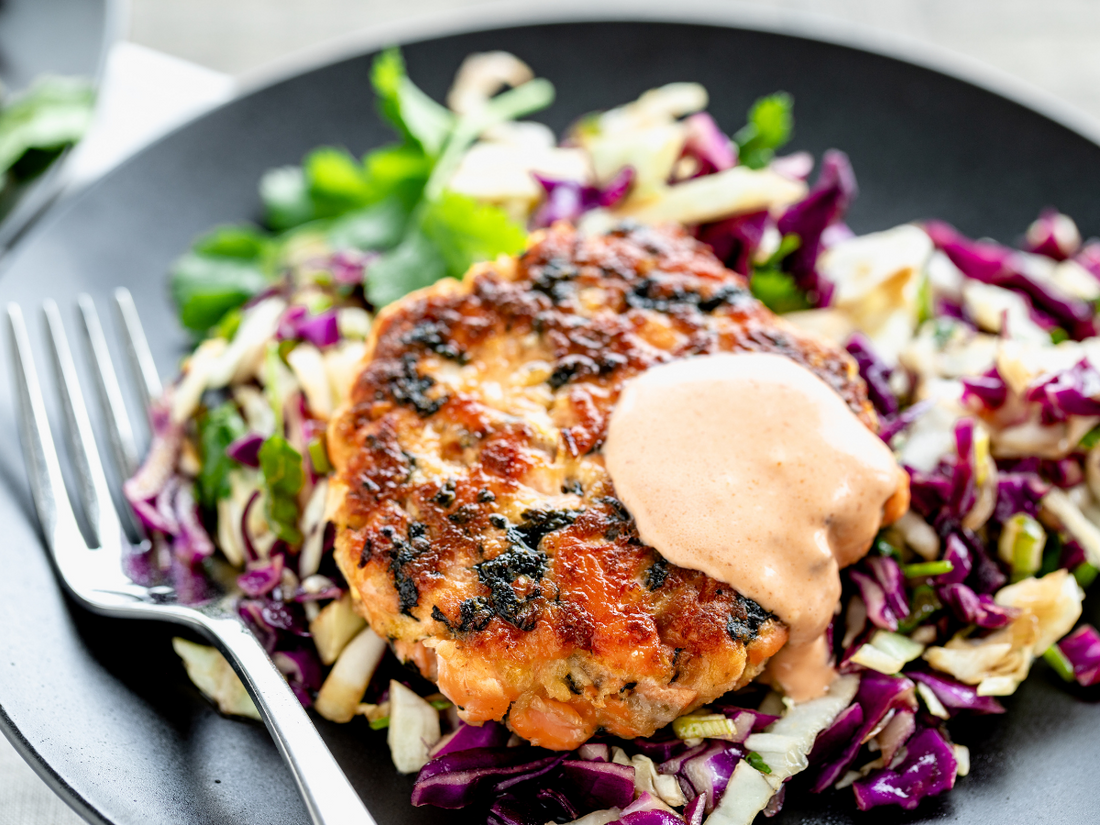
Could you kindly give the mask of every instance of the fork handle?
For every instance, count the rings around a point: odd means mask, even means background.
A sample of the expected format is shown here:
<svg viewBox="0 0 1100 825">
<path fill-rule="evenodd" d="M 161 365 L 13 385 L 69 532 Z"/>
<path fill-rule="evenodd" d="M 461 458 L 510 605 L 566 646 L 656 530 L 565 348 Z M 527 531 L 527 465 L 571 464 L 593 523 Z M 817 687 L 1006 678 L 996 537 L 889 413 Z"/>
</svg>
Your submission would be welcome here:
<svg viewBox="0 0 1100 825">
<path fill-rule="evenodd" d="M 236 617 L 204 615 L 200 624 L 212 636 L 237 672 L 259 711 L 285 762 L 289 766 L 314 825 L 377 825 L 335 760 L 302 705 L 255 636 Z"/>
</svg>

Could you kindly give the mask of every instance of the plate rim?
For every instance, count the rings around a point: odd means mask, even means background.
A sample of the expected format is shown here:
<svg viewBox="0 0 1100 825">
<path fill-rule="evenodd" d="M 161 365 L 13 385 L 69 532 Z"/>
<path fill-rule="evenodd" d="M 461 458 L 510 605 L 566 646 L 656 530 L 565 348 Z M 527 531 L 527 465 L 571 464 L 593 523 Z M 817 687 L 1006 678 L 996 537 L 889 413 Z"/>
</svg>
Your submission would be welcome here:
<svg viewBox="0 0 1100 825">
<path fill-rule="evenodd" d="M 516 27 L 573 23 L 639 22 L 707 25 L 795 37 L 849 48 L 900 61 L 962 81 L 1002 97 L 1047 118 L 1100 146 L 1100 118 L 1023 78 L 964 53 L 917 38 L 813 11 L 762 6 L 742 0 L 679 0 L 672 11 L 665 0 L 559 0 L 552 6 L 535 5 L 529 0 L 491 0 L 485 3 L 421 14 L 403 20 L 381 23 L 297 50 L 238 76 L 238 98 L 315 69 L 396 44 L 414 43 L 454 35 Z"/>
<path fill-rule="evenodd" d="M 783 36 L 843 47 L 898 61 L 960 81 L 1015 103 L 1100 147 L 1100 119 L 1017 76 L 972 57 L 935 44 L 812 11 L 763 7 L 736 0 L 680 0 L 671 12 L 663 0 L 561 0 L 553 7 L 534 6 L 529 0 L 494 0 L 476 5 L 422 14 L 403 20 L 378 24 L 296 51 L 238 76 L 236 93 L 231 99 L 204 111 L 156 138 L 88 185 L 59 203 L 49 198 L 14 235 L 6 249 L 0 242 L 0 280 L 23 246 L 48 229 L 69 208 L 148 151 L 197 122 L 262 91 L 316 70 L 393 45 L 418 43 L 451 36 L 522 27 L 576 23 L 664 23 L 708 26 Z M 79 816 L 96 825 L 115 825 L 51 767 L 19 730 L 0 703 L 0 731 L 39 778 Z M 120 40 L 131 9 L 131 0 L 105 0 L 107 8 L 97 80 L 111 45 Z M 71 608 L 71 596 L 61 587 L 62 600 Z"/>
</svg>

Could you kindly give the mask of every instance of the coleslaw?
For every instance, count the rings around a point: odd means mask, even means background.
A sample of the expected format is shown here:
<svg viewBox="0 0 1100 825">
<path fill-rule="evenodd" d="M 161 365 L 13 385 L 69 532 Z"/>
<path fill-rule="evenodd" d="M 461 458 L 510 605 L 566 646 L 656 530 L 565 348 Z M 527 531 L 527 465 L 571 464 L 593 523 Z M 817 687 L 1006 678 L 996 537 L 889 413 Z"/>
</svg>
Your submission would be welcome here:
<svg viewBox="0 0 1100 825">
<path fill-rule="evenodd" d="M 951 738 L 950 721 L 961 714 L 997 714 L 1040 657 L 1065 679 L 1091 686 L 1100 680 L 1100 633 L 1080 621 L 1083 593 L 1100 571 L 1100 241 L 1084 242 L 1071 218 L 1050 209 L 1032 223 L 1018 249 L 968 238 L 942 222 L 925 220 L 857 237 L 844 222 L 858 185 L 846 155 L 827 152 L 811 185 L 814 159 L 805 153 L 778 155 L 793 130 L 792 99 L 781 92 L 759 100 L 732 138 L 707 114 L 708 93 L 696 83 L 669 83 L 615 109 L 585 116 L 560 139 L 538 122 L 519 120 L 550 103 L 554 88 L 514 56 L 499 51 L 467 58 L 443 107 L 407 78 L 399 51 L 379 55 L 371 77 L 382 110 L 400 141 L 357 158 L 339 148 L 320 148 L 297 166 L 271 170 L 259 184 L 267 228 L 226 225 L 197 240 L 172 269 L 172 294 L 198 345 L 152 412 L 153 439 L 146 461 L 124 490 L 150 539 L 129 572 L 144 583 L 170 579 L 184 599 L 232 598 L 302 702 L 328 719 L 385 728 L 396 769 L 418 775 L 411 803 L 449 809 L 480 805 L 490 823 L 745 824 L 781 809 L 788 780 L 800 775 L 799 792 L 851 788 L 857 807 L 916 806 L 968 774 L 969 749 Z M 376 309 L 442 277 L 460 277 L 472 263 L 522 251 L 529 231 L 563 219 L 596 234 L 626 221 L 684 225 L 732 269 L 745 274 L 754 295 L 790 322 L 846 348 L 856 361 L 880 420 L 880 433 L 911 477 L 912 509 L 879 535 L 870 556 L 844 572 L 844 596 L 830 632 L 840 676 L 826 696 L 799 704 L 757 685 L 683 717 L 652 738 L 626 742 L 599 736 L 568 754 L 541 750 L 520 741 L 501 724 L 466 725 L 434 687 L 395 668 L 387 645 L 360 618 L 332 557 L 333 529 L 328 522 L 326 425 L 356 375 Z M 193 682 L 226 713 L 255 717 L 255 708 L 226 662 L 214 650 L 178 639 L 175 646 Z"/>
</svg>

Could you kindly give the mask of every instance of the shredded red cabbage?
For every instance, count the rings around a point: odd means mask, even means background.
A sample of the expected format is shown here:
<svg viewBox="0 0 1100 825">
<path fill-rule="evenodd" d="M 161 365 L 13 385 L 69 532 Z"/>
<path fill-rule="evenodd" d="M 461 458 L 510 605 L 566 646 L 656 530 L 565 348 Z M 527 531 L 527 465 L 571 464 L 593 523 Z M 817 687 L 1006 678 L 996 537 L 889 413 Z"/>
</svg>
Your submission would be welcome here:
<svg viewBox="0 0 1100 825">
<path fill-rule="evenodd" d="M 738 761 L 744 757 L 745 753 L 744 749 L 735 744 L 718 740 L 714 740 L 704 744 L 704 750 L 682 762 L 676 773 L 686 797 L 693 799 L 698 796 L 705 797 L 704 807 L 707 814 L 712 812 L 729 782 Z M 668 773 L 662 764 L 661 773 Z"/>
<path fill-rule="evenodd" d="M 259 451 L 265 439 L 261 434 L 250 432 L 238 438 L 230 443 L 225 450 L 227 456 L 237 462 L 252 469 L 259 469 Z"/>
<path fill-rule="evenodd" d="M 895 415 L 881 417 L 878 435 L 888 445 L 896 435 L 906 429 L 935 404 L 934 399 L 928 398 L 914 404 Z"/>
<path fill-rule="evenodd" d="M 952 570 L 948 573 L 942 574 L 934 578 L 935 584 L 944 585 L 960 584 L 967 579 L 974 567 L 969 548 L 964 540 L 957 533 L 950 533 L 944 543 L 943 560 L 948 561 L 952 564 Z"/>
<path fill-rule="evenodd" d="M 953 787 L 957 769 L 957 762 L 952 747 L 940 732 L 933 728 L 925 728 L 913 736 L 906 745 L 906 756 L 896 769 L 880 769 L 853 783 L 857 805 L 862 810 L 884 805 L 896 805 L 910 810 L 916 807 L 922 799 L 941 793 Z"/>
<path fill-rule="evenodd" d="M 898 563 L 892 558 L 884 556 L 867 556 L 865 563 L 882 589 L 886 604 L 889 609 L 898 620 L 906 617 L 909 613 L 909 603 L 905 588 L 905 578 Z"/>
<path fill-rule="evenodd" d="M 1100 415 L 1100 374 L 1085 358 L 1072 367 L 1044 378 L 1038 383 L 1028 387 L 1025 393 L 1025 400 L 1041 404 L 1043 422 L 1048 424 L 1064 421 L 1069 415 L 1090 416 Z"/>
<path fill-rule="evenodd" d="M 907 609 L 899 614 L 894 608 L 892 603 L 896 603 L 895 599 L 888 596 L 885 589 L 875 576 L 862 570 L 854 569 L 849 572 L 849 577 L 857 587 L 867 609 L 868 620 L 877 627 L 887 630 L 894 631 L 898 630 L 899 621 L 909 613 Z"/>
<path fill-rule="evenodd" d="M 772 218 L 766 210 L 734 216 L 714 223 L 699 226 L 697 238 L 711 247 L 715 254 L 727 267 L 746 276 L 751 273 L 752 262 Z"/>
<path fill-rule="evenodd" d="M 848 340 L 846 348 L 856 361 L 861 376 L 866 383 L 870 400 L 879 414 L 885 416 L 895 415 L 899 408 L 898 400 L 890 388 L 889 381 L 892 371 L 874 352 L 871 343 L 863 334 L 856 332 Z"/>
<path fill-rule="evenodd" d="M 365 271 L 369 264 L 379 257 L 379 253 L 373 252 L 363 252 L 358 250 L 345 248 L 334 253 L 329 259 L 326 269 L 332 273 L 333 278 L 337 284 L 348 286 L 357 286 L 363 284 Z"/>
<path fill-rule="evenodd" d="M 340 338 L 336 312 L 332 308 L 312 316 L 304 306 L 295 305 L 288 308 L 280 320 L 277 332 L 277 340 L 305 340 L 320 348 L 330 346 L 339 342 Z"/>
<path fill-rule="evenodd" d="M 1059 262 L 1065 260 L 1076 254 L 1080 246 L 1080 235 L 1076 226 L 1072 219 L 1054 209 L 1048 209 L 1043 211 L 1039 218 L 1031 224 L 1027 232 L 1025 248 L 1030 252 L 1048 257 Z"/>
<path fill-rule="evenodd" d="M 1052 317 L 1076 341 L 1096 334 L 1093 308 L 1089 302 L 1073 297 L 1050 285 L 1026 274 L 1026 265 L 1020 259 L 1020 253 L 989 241 L 973 241 L 960 234 L 949 224 L 939 221 L 929 221 L 923 226 L 936 246 L 943 251 L 965 276 L 986 283 L 1009 289 L 1024 294 L 1044 313 Z"/>
<path fill-rule="evenodd" d="M 1074 258 L 1074 261 L 1080 265 L 1100 280 L 1100 241 L 1091 241 L 1084 246 Z"/>
<path fill-rule="evenodd" d="M 635 771 L 633 766 L 607 762 L 566 761 L 562 764 L 561 769 L 563 787 L 581 807 L 592 810 L 614 807 L 625 808 L 633 800 Z"/>
<path fill-rule="evenodd" d="M 505 747 L 511 735 L 506 726 L 500 723 L 491 721 L 478 726 L 471 725 L 461 721 L 457 728 L 442 739 L 431 752 L 432 758 L 440 757 L 455 752 L 477 748 L 486 748 Z"/>
<path fill-rule="evenodd" d="M 996 629 L 1008 624 L 1020 614 L 1020 609 L 997 605 L 991 596 L 986 593 L 977 594 L 965 584 L 956 583 L 945 585 L 939 588 L 938 593 L 942 601 L 951 608 L 958 619 L 965 624 L 973 624 L 986 629 Z"/>
<path fill-rule="evenodd" d="M 919 670 L 906 673 L 910 679 L 924 684 L 933 692 L 950 715 L 954 716 L 963 711 L 968 711 L 981 715 L 1005 713 L 1005 709 L 998 700 L 990 696 L 982 696 L 977 693 L 976 687 L 963 684 L 943 674 Z"/>
<path fill-rule="evenodd" d="M 1012 472 L 999 472 L 997 498 L 993 518 L 1003 523 L 1017 513 L 1024 513 L 1033 517 L 1038 515 L 1041 500 L 1050 489 L 1050 485 L 1043 481 L 1036 472 Z"/>
<path fill-rule="evenodd" d="M 831 725 L 819 734 L 808 757 L 809 765 L 820 765 L 830 761 L 851 743 L 856 732 L 864 722 L 864 711 L 860 704 L 854 703 L 843 710 L 834 720 Z"/>
<path fill-rule="evenodd" d="M 611 208 L 621 201 L 629 190 L 635 175 L 634 169 L 628 166 L 619 171 L 614 178 L 603 187 L 587 185 L 578 181 L 556 180 L 532 173 L 546 192 L 546 198 L 532 219 L 532 226 L 536 228 L 548 227 L 557 220 L 576 221 L 585 213 L 597 208 Z"/>
<path fill-rule="evenodd" d="M 773 171 L 792 180 L 798 180 L 805 181 L 812 172 L 814 165 L 814 158 L 809 152 L 801 151 L 787 155 L 774 157 L 767 166 Z"/>
<path fill-rule="evenodd" d="M 980 407 L 989 410 L 996 410 L 1003 406 L 1007 399 L 1008 388 L 995 366 L 981 376 L 968 376 L 961 379 L 963 387 L 962 399 L 964 403 L 968 403 L 972 400 L 976 401 Z"/>
<path fill-rule="evenodd" d="M 699 177 L 732 168 L 737 160 L 735 147 L 730 138 L 721 131 L 709 113 L 700 112 L 686 118 L 683 122 L 685 130 L 685 139 L 682 156 L 693 158 L 697 163 L 692 177 Z"/>
<path fill-rule="evenodd" d="M 284 558 L 282 554 L 276 554 L 266 561 L 249 562 L 245 572 L 238 576 L 237 581 L 238 585 L 245 595 L 254 598 L 265 596 L 281 583 L 284 566 Z"/>
<path fill-rule="evenodd" d="M 906 676 L 888 676 L 867 670 L 861 676 L 860 685 L 854 702 L 862 707 L 863 718 L 853 734 L 845 740 L 834 734 L 839 747 L 818 765 L 815 779 L 812 788 L 813 792 L 819 793 L 835 784 L 853 763 L 865 739 L 882 721 L 891 710 L 902 708 L 916 711 L 915 686 Z"/>
<path fill-rule="evenodd" d="M 1100 682 L 1100 633 L 1091 625 L 1085 624 L 1061 640 L 1057 645 L 1073 667 L 1075 679 L 1083 686 L 1091 686 Z"/>
<path fill-rule="evenodd" d="M 412 794 L 412 805 L 417 806 L 429 805 L 446 809 L 462 808 L 492 795 L 505 785 L 509 786 L 541 774 L 558 764 L 565 758 L 565 754 L 554 755 L 528 745 L 515 748 L 476 748 L 459 751 L 432 759 L 419 772 Z"/>
<path fill-rule="evenodd" d="M 788 208 L 778 221 L 778 229 L 783 235 L 794 234 L 800 238 L 800 246 L 786 258 L 783 264 L 785 270 L 793 276 L 797 284 L 806 291 L 811 303 L 816 306 L 828 306 L 833 287 L 821 278 L 816 267 L 817 258 L 823 246 L 821 237 L 828 227 L 841 222 L 857 191 L 855 176 L 846 154 L 837 150 L 829 150 L 824 155 L 818 179 L 806 198 Z"/>
</svg>

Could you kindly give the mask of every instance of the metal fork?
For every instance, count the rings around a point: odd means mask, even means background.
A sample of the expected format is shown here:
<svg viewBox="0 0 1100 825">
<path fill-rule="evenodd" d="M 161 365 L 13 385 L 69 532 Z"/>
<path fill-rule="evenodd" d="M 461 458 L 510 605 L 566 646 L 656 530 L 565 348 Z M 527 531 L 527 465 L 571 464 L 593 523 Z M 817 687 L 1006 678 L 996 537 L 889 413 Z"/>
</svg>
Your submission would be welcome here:
<svg viewBox="0 0 1100 825">
<path fill-rule="evenodd" d="M 178 603 L 171 586 L 145 587 L 132 582 L 123 572 L 124 559 L 136 550 L 129 542 L 112 499 L 58 308 L 51 299 L 43 307 L 49 333 L 50 352 L 67 427 L 78 491 L 93 534 L 91 547 L 82 534 L 67 493 L 22 312 L 16 303 L 7 306 L 21 436 L 32 493 L 44 538 L 61 583 L 77 601 L 92 611 L 112 617 L 164 620 L 184 625 L 208 637 L 228 659 L 243 682 L 291 772 L 314 825 L 375 825 L 374 821 L 335 760 L 300 703 L 255 636 L 228 605 L 217 603 L 193 607 Z M 111 443 L 123 477 L 132 473 L 137 454 L 122 396 L 92 298 L 82 294 L 79 299 L 86 346 L 96 367 L 96 379 L 104 417 L 112 431 Z M 115 292 L 131 360 L 146 404 L 161 393 L 159 380 L 130 292 L 122 288 Z"/>
</svg>

